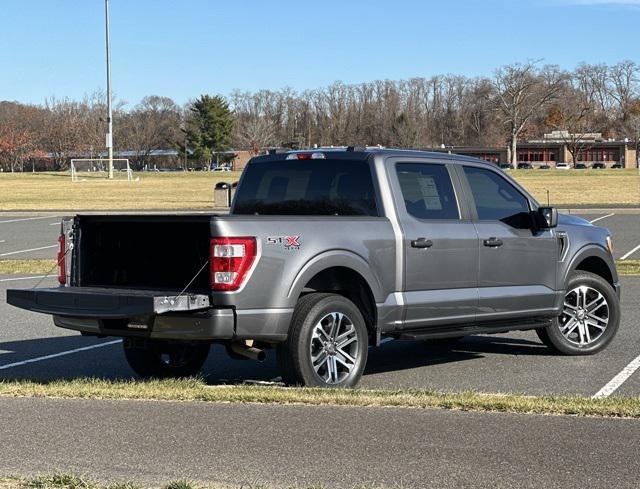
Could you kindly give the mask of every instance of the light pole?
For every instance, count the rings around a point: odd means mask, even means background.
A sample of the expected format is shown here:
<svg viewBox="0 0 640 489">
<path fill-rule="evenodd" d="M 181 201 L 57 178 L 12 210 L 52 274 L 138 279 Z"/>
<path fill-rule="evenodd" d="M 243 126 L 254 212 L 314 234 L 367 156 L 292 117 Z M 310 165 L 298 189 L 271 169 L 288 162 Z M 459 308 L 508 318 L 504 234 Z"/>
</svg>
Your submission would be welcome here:
<svg viewBox="0 0 640 489">
<path fill-rule="evenodd" d="M 113 180 L 113 142 L 112 131 L 113 127 L 112 120 L 112 104 L 111 81 L 110 50 L 110 35 L 109 12 L 109 0 L 105 0 L 106 49 L 107 90 L 107 121 L 108 127 L 106 137 L 106 145 L 108 152 L 108 178 Z"/>
</svg>

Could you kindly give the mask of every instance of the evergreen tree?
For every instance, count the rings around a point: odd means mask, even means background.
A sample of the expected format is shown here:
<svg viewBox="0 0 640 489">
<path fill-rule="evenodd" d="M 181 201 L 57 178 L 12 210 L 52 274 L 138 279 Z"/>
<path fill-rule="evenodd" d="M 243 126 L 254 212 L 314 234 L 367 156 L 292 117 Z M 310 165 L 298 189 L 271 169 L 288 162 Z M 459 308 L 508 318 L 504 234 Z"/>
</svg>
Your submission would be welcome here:
<svg viewBox="0 0 640 489">
<path fill-rule="evenodd" d="M 234 122 L 234 116 L 227 101 L 221 96 L 202 95 L 190 105 L 189 110 L 190 114 L 186 123 L 186 142 L 189 153 L 188 158 L 201 162 L 205 161 L 210 164 L 214 153 L 228 150 L 230 147 Z M 180 147 L 182 154 L 184 154 L 184 147 Z"/>
</svg>

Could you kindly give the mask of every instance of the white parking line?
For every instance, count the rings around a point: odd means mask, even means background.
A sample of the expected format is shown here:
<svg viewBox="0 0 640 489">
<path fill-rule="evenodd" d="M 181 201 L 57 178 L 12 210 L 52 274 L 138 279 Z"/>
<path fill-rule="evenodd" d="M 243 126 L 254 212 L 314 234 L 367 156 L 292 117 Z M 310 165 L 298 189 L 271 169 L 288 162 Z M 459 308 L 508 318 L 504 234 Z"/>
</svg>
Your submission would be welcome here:
<svg viewBox="0 0 640 489">
<path fill-rule="evenodd" d="M 46 275 L 41 275 L 43 276 L 34 276 L 22 277 L 14 278 L 0 279 L 0 282 L 7 282 L 24 280 L 39 279 L 45 278 L 49 276 Z M 56 276 L 52 275 L 51 277 L 53 278 Z"/>
<path fill-rule="evenodd" d="M 619 388 L 640 366 L 640 356 L 638 356 L 625 367 L 609 382 L 592 397 L 595 398 L 605 398 L 609 396 Z"/>
<path fill-rule="evenodd" d="M 607 215 L 599 217 L 588 222 L 593 223 L 594 223 L 598 221 L 615 215 L 615 213 L 612 213 Z"/>
<path fill-rule="evenodd" d="M 0 240 L 0 243 L 4 243 L 7 241 L 5 240 Z"/>
<path fill-rule="evenodd" d="M 0 221 L 0 224 L 9 223 L 28 221 L 36 220 L 49 219 L 58 218 L 61 216 L 42 216 L 38 217 L 23 218 L 8 220 Z"/>
<path fill-rule="evenodd" d="M 639 245 L 635 247 L 630 251 L 621 257 L 620 260 L 624 260 L 626 259 L 634 253 L 639 250 L 640 250 L 640 245 Z"/>
<path fill-rule="evenodd" d="M 0 257 L 8 256 L 23 253 L 42 250 L 47 249 L 56 248 L 59 246 L 57 245 L 53 245 L 49 246 L 41 247 L 30 249 L 21 250 L 10 252 L 0 254 Z"/>
<path fill-rule="evenodd" d="M 55 223 L 51 223 L 48 225 L 53 226 L 59 226 L 60 224 L 60 222 L 53 222 Z"/>
<path fill-rule="evenodd" d="M 42 361 L 69 355 L 76 353 L 90 350 L 104 347 L 123 342 L 120 338 L 117 340 L 111 341 L 104 343 L 99 344 L 86 347 L 79 348 L 58 353 L 30 359 L 22 361 L 4 365 L 0 365 L 0 370 L 8 369 Z"/>
</svg>

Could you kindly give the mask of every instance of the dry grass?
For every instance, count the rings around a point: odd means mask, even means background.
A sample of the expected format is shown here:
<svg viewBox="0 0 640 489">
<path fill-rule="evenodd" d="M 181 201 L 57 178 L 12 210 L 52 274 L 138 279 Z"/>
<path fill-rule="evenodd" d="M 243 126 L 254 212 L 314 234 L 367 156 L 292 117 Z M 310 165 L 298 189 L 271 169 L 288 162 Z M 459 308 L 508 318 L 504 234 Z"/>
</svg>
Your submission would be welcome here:
<svg viewBox="0 0 640 489">
<path fill-rule="evenodd" d="M 640 418 L 640 397 L 615 397 L 596 399 L 578 396 L 531 396 L 515 394 L 497 394 L 470 392 L 438 392 L 426 390 L 381 390 L 347 389 L 291 388 L 271 386 L 209 386 L 201 379 L 151 381 L 116 381 L 97 379 L 77 379 L 46 382 L 23 380 L 0 381 L 0 396 L 11 397 L 45 397 L 58 398 L 181 401 L 196 401 L 218 403 L 249 403 L 295 405 L 321 405 L 367 407 L 430 408 L 474 411 L 487 411 L 521 413 Z"/>
<path fill-rule="evenodd" d="M 26 259 L 24 260 L 0 260 L 0 274 L 37 274 L 56 273 L 55 267 L 56 263 L 56 260 L 40 259 Z"/>
<path fill-rule="evenodd" d="M 140 173 L 140 181 L 129 182 L 121 180 L 109 181 L 102 178 L 92 178 L 79 182 L 72 182 L 69 173 L 52 173 L 20 174 L 0 173 L 0 210 L 108 210 L 131 209 L 213 209 L 213 188 L 219 181 L 232 182 L 239 180 L 240 172 L 208 172 Z"/>
<path fill-rule="evenodd" d="M 103 484 L 79 475 L 59 472 L 48 475 L 41 475 L 27 479 L 28 478 L 12 477 L 0 478 L 0 489 L 144 489 L 148 486 L 131 481 Z M 187 480 L 177 480 L 156 487 L 163 489 L 271 489 L 273 485 L 257 483 L 240 483 L 233 485 L 227 485 L 199 483 Z M 289 489 L 330 489 L 324 485 L 300 486 L 285 486 Z M 363 485 L 357 485 L 352 489 L 381 489 L 381 486 Z"/>
<path fill-rule="evenodd" d="M 547 189 L 550 193 L 550 204 L 556 206 L 591 205 L 604 207 L 614 204 L 621 204 L 633 206 L 640 206 L 640 173 L 635 169 L 615 170 L 510 170 L 509 173 L 535 197 L 541 203 L 547 203 Z"/>
<path fill-rule="evenodd" d="M 620 275 L 630 276 L 633 275 L 640 275 L 640 260 L 626 260 L 620 261 L 620 260 L 616 262 L 618 273 Z"/>
<path fill-rule="evenodd" d="M 103 178 L 89 178 L 81 182 L 72 182 L 69 173 L 52 173 L 20 174 L 0 173 L 0 210 L 111 210 L 134 209 L 213 209 L 213 186 L 220 181 L 230 182 L 239 180 L 239 172 L 219 173 L 202 172 L 150 173 L 137 173 L 141 180 L 137 182 L 108 181 Z M 604 206 L 613 204 L 640 205 L 640 176 L 636 170 L 569 170 L 565 171 L 518 170 L 509 172 L 541 202 L 546 202 L 546 190 L 550 190 L 551 204 L 566 206 L 585 204 Z"/>
</svg>

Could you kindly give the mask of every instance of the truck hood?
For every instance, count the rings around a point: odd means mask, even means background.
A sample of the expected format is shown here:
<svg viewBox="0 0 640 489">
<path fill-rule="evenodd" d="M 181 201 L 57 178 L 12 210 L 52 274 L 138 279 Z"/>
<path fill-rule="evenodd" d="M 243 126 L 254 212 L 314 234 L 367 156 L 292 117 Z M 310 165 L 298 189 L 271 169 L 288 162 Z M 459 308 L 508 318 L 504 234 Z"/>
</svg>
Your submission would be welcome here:
<svg viewBox="0 0 640 489">
<path fill-rule="evenodd" d="M 558 224 L 570 225 L 593 226 L 589 221 L 577 216 L 565 214 L 559 214 L 558 219 Z"/>
</svg>

